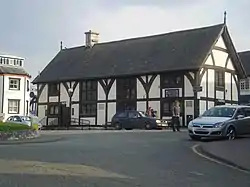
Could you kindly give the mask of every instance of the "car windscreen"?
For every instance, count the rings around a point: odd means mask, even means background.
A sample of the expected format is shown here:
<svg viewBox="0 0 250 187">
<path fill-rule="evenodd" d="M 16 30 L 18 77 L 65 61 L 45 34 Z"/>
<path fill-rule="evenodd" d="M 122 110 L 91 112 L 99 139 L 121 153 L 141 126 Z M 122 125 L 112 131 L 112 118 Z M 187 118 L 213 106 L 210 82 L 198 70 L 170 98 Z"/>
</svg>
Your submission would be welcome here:
<svg viewBox="0 0 250 187">
<path fill-rule="evenodd" d="M 26 116 L 21 116 L 21 119 L 24 121 L 29 121 L 27 122 L 31 121 L 30 117 Z"/>
<path fill-rule="evenodd" d="M 208 110 L 204 112 L 202 116 L 207 117 L 232 117 L 234 114 L 236 110 L 236 108 L 232 107 L 214 107 L 212 108 L 211 108 Z"/>
<path fill-rule="evenodd" d="M 139 111 L 139 113 L 142 117 L 146 117 L 147 116 L 143 113 L 145 112 Z"/>
</svg>

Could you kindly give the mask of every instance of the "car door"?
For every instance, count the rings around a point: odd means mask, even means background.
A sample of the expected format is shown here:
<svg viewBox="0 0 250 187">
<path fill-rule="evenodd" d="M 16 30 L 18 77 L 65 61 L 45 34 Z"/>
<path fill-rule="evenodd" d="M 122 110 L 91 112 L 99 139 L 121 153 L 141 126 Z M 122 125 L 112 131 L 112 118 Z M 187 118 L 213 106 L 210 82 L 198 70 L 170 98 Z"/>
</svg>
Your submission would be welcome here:
<svg viewBox="0 0 250 187">
<path fill-rule="evenodd" d="M 128 112 L 129 124 L 130 124 L 129 128 L 140 128 L 140 124 L 139 120 L 140 122 L 140 117 L 138 112 L 134 111 L 130 111 Z"/>
<path fill-rule="evenodd" d="M 250 134 L 250 107 L 247 107 L 243 109 L 245 113 L 246 118 L 245 116 L 246 124 L 245 122 L 243 128 L 242 126 L 243 129 L 241 130 L 245 132 L 242 133 L 246 134 Z"/>
<path fill-rule="evenodd" d="M 247 125 L 248 119 L 249 118 L 246 118 L 245 112 L 243 108 L 239 108 L 236 113 L 235 118 L 234 125 L 235 123 L 236 130 L 238 135 L 246 134 L 245 133 L 245 129 Z M 239 118 L 237 117 L 241 116 L 243 117 Z"/>
</svg>

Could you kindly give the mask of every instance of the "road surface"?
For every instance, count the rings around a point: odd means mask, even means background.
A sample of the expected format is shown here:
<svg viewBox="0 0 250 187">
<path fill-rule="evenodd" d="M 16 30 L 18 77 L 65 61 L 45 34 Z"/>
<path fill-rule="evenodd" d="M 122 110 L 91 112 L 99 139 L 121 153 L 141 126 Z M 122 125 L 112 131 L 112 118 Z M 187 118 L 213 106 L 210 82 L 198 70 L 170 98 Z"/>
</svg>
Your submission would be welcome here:
<svg viewBox="0 0 250 187">
<path fill-rule="evenodd" d="M 192 151 L 191 147 L 198 142 L 189 141 L 186 132 L 175 133 L 164 131 L 127 131 L 113 132 L 109 131 L 89 132 L 81 133 L 80 130 L 77 134 L 71 133 L 64 134 L 59 132 L 57 136 L 65 137 L 65 139 L 57 142 L 13 145 L 0 145 L 0 187 L 11 187 L 15 186 L 22 187 L 105 187 L 187 187 L 212 187 L 217 186 L 236 187 L 234 186 L 246 187 L 250 187 L 250 176 L 246 174 L 212 162 L 197 155 Z M 53 132 L 46 136 L 55 136 Z"/>
</svg>

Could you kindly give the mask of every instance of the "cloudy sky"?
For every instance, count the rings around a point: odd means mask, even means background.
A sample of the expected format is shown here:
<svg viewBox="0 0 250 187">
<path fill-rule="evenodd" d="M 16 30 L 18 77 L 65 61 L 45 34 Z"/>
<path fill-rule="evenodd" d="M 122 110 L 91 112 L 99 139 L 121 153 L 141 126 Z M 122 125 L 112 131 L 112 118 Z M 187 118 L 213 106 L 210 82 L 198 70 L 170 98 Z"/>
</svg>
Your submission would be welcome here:
<svg viewBox="0 0 250 187">
<path fill-rule="evenodd" d="M 250 49 L 250 23 L 249 25 L 250 13 L 249 9 L 250 5 L 250 0 L 147 0 L 41 0 L 0 0 L 0 22 L 1 26 L 0 37 L 0 54 L 9 54 L 23 57 L 26 59 L 25 66 L 33 78 L 43 69 L 56 54 L 59 51 L 61 39 L 65 47 L 69 48 L 75 46 L 84 45 L 85 39 L 84 32 L 91 29 L 100 33 L 100 42 L 116 40 L 128 38 L 169 32 L 173 31 L 222 23 L 224 10 L 228 11 L 227 22 L 231 36 L 238 51 L 241 51 Z"/>
</svg>

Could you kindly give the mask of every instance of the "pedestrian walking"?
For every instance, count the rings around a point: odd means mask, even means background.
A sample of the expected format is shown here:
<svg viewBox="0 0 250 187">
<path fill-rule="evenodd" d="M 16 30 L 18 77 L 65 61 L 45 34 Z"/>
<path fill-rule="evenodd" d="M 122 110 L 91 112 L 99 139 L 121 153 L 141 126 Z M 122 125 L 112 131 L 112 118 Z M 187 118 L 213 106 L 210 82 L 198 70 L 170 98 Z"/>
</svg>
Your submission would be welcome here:
<svg viewBox="0 0 250 187">
<path fill-rule="evenodd" d="M 172 128 L 173 132 L 177 131 L 175 130 L 180 131 L 180 104 L 178 100 L 177 100 L 173 103 L 172 114 Z"/>
</svg>

